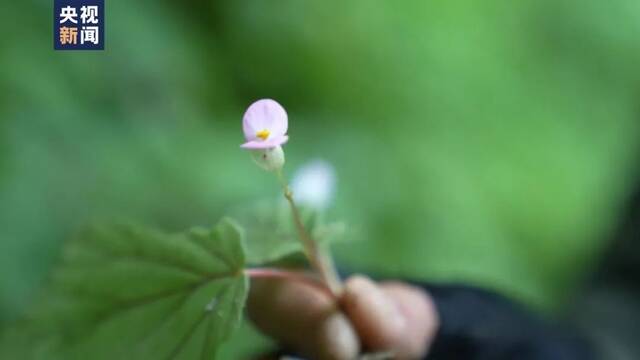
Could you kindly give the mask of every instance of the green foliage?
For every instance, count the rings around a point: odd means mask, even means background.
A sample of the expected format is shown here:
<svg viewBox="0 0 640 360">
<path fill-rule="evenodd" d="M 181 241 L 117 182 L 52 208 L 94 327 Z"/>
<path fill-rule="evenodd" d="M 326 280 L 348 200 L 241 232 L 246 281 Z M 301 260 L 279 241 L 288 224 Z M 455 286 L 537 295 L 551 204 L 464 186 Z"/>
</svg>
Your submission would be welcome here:
<svg viewBox="0 0 640 360">
<path fill-rule="evenodd" d="M 197 2 L 186 8 L 179 2 L 109 2 L 107 51 L 57 54 L 51 50 L 51 39 L 41 31 L 51 20 L 51 7 L 38 1 L 5 1 L 0 3 L 0 27 L 10 34 L 14 23 L 25 24 L 19 36 L 5 36 L 0 42 L 0 324 L 5 326 L 39 296 L 37 291 L 68 234 L 88 218 L 118 216 L 175 230 L 221 217 L 230 206 L 275 192 L 272 177 L 249 164 L 249 155 L 239 150 L 241 113 L 252 100 L 267 96 L 279 100 L 289 111 L 291 140 L 286 146 L 288 171 L 311 157 L 321 156 L 335 165 L 340 183 L 335 211 L 355 225 L 362 241 L 337 247 L 340 263 L 354 270 L 393 276 L 469 283 L 492 288 L 535 304 L 552 305 L 570 294 L 602 247 L 640 165 L 638 108 L 640 13 L 638 0 L 557 0 L 430 2 L 415 0 L 403 2 L 338 1 L 320 2 L 283 1 L 278 7 L 266 2 L 240 0 L 223 2 Z M 251 341 L 243 338 L 237 345 L 245 349 Z"/>
<path fill-rule="evenodd" d="M 234 213 L 234 217 L 245 228 L 247 251 L 247 263 L 254 265 L 270 263 L 303 251 L 288 203 L 283 199 L 262 200 L 248 206 L 237 209 Z M 309 207 L 300 207 L 301 218 L 306 228 L 318 243 L 328 245 L 333 242 L 341 240 L 345 232 L 345 224 L 338 222 L 326 222 L 323 213 Z"/>
<path fill-rule="evenodd" d="M 42 296 L 40 302 L 23 325 L 23 331 L 5 335 L 5 343 L 13 342 L 13 348 L 29 350 L 31 354 L 22 354 L 19 358 L 37 358 L 43 355 L 48 359 L 109 359 L 120 358 L 153 359 L 213 359 L 219 346 L 239 324 L 248 288 L 248 279 L 243 272 L 245 260 L 241 231 L 232 221 L 224 219 L 212 230 L 197 228 L 184 233 L 170 234 L 128 225 L 96 226 L 84 232 L 65 247 L 61 265 L 54 271 L 50 287 Z"/>
</svg>

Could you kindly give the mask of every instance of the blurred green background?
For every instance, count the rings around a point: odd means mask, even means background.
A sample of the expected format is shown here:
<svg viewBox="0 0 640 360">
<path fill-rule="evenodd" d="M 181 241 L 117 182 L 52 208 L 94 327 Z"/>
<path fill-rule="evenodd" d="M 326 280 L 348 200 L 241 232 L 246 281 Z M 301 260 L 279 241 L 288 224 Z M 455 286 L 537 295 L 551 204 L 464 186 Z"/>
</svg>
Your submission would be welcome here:
<svg viewBox="0 0 640 360">
<path fill-rule="evenodd" d="M 0 325 L 14 319 L 32 300 L 57 257 L 60 244 L 88 220 L 115 216 L 129 218 L 172 230 L 213 223 L 234 206 L 277 195 L 277 181 L 250 163 L 248 154 L 240 150 L 242 113 L 253 100 L 266 97 L 277 99 L 289 112 L 288 174 L 309 159 L 323 158 L 335 165 L 339 181 L 332 217 L 349 222 L 351 240 L 335 247 L 339 263 L 351 270 L 437 281 L 465 282 L 492 288 L 544 310 L 555 310 L 567 300 L 600 254 L 623 201 L 640 170 L 640 4 L 637 0 L 419 1 L 134 1 L 106 0 L 106 51 L 57 52 L 52 50 L 52 3 L 32 0 L 0 3 L 0 282 Z"/>
</svg>

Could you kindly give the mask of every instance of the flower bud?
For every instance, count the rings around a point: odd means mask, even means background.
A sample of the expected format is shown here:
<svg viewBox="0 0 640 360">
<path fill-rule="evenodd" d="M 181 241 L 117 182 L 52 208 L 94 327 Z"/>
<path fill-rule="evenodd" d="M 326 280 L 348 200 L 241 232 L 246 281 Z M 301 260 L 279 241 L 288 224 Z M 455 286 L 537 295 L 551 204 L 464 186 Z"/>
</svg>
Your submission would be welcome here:
<svg viewBox="0 0 640 360">
<path fill-rule="evenodd" d="M 281 169 L 284 165 L 285 161 L 285 157 L 284 152 L 281 146 L 274 147 L 263 149 L 251 150 L 251 155 L 254 162 L 263 169 L 267 171 L 277 171 Z"/>
</svg>

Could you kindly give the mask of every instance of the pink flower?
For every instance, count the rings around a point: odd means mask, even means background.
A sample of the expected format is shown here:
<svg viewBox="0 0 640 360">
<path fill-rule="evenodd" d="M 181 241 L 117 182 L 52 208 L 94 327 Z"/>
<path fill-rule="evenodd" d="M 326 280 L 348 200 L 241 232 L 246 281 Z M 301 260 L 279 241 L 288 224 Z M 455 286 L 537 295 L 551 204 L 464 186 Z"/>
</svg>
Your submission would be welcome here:
<svg viewBox="0 0 640 360">
<path fill-rule="evenodd" d="M 246 141 L 241 147 L 247 149 L 265 149 L 277 147 L 287 142 L 289 137 L 286 134 L 288 127 L 288 119 L 287 114 L 283 107 L 275 101 L 270 99 L 262 99 L 251 104 L 244 114 L 243 121 L 243 130 Z"/>
</svg>

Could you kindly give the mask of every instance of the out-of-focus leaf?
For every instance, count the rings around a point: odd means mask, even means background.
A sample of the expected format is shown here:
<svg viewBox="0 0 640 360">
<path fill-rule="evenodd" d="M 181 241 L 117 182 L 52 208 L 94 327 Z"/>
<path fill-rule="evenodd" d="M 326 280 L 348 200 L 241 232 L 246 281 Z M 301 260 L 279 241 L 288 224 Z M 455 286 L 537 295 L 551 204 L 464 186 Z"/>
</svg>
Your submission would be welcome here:
<svg viewBox="0 0 640 360">
<path fill-rule="evenodd" d="M 247 257 L 247 263 L 254 265 L 272 263 L 285 257 L 302 252 L 302 248 L 289 206 L 284 199 L 259 201 L 249 206 L 237 209 L 234 215 L 246 231 Z M 346 226 L 342 222 L 324 223 L 322 213 L 309 207 L 299 207 L 300 213 L 306 229 L 318 243 L 328 244 L 342 239 Z"/>
<path fill-rule="evenodd" d="M 65 247 L 61 266 L 54 272 L 51 287 L 25 325 L 26 333 L 20 336 L 15 333 L 9 335 L 23 342 L 23 350 L 34 349 L 31 353 L 20 358 L 107 359 L 213 359 L 218 347 L 238 325 L 248 289 L 248 281 L 243 272 L 245 260 L 241 231 L 231 220 L 222 220 L 212 231 L 205 229 L 193 229 L 185 233 L 169 234 L 132 226 L 98 226 L 86 231 Z"/>
<path fill-rule="evenodd" d="M 325 224 L 318 224 L 313 228 L 312 233 L 313 238 L 317 240 L 320 244 L 330 244 L 334 242 L 345 240 L 345 235 L 347 231 L 347 225 L 343 222 L 337 222 L 333 222 Z"/>
</svg>

